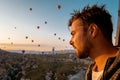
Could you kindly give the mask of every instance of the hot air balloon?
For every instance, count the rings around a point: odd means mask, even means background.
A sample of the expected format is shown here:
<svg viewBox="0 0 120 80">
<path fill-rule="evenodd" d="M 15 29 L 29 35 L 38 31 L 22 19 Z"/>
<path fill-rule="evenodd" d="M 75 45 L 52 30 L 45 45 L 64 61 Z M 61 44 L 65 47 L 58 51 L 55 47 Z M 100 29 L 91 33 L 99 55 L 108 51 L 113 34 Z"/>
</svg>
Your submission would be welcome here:
<svg viewBox="0 0 120 80">
<path fill-rule="evenodd" d="M 65 41 L 65 39 L 62 40 Z"/>
<path fill-rule="evenodd" d="M 55 51 L 55 47 L 52 47 L 52 49 L 53 55 Z"/>
<path fill-rule="evenodd" d="M 57 5 L 58 10 L 60 10 L 61 6 L 62 5 Z"/>
<path fill-rule="evenodd" d="M 34 42 L 34 40 L 31 40 L 31 42 Z"/>
<path fill-rule="evenodd" d="M 29 8 L 30 11 L 32 11 L 32 8 Z"/>
<path fill-rule="evenodd" d="M 28 36 L 24 37 L 27 39 L 28 39 Z"/>
<path fill-rule="evenodd" d="M 7 38 L 10 39 L 10 37 Z"/>
<path fill-rule="evenodd" d="M 39 27 L 41 26 L 37 26 L 37 29 L 41 28 Z"/>
<path fill-rule="evenodd" d="M 47 21 L 45 21 L 45 24 L 47 24 Z"/>
<path fill-rule="evenodd" d="M 56 36 L 56 33 L 54 33 L 54 36 Z"/>
<path fill-rule="evenodd" d="M 13 28 L 16 29 L 16 27 Z"/>
<path fill-rule="evenodd" d="M 13 42 L 11 42 L 11 45 L 13 45 Z"/>
<path fill-rule="evenodd" d="M 60 40 L 62 38 L 59 37 L 58 39 Z"/>
<path fill-rule="evenodd" d="M 40 47 L 40 44 L 38 44 L 38 47 Z"/>
<path fill-rule="evenodd" d="M 22 50 L 22 53 L 25 53 L 25 50 Z"/>
</svg>

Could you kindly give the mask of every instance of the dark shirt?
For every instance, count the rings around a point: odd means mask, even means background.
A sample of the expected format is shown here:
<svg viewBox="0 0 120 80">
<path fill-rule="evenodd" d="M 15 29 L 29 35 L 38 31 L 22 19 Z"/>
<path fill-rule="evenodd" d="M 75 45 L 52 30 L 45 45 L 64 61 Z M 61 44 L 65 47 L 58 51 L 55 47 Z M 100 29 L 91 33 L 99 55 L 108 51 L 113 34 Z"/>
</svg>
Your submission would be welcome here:
<svg viewBox="0 0 120 80">
<path fill-rule="evenodd" d="M 108 59 L 105 66 L 102 77 L 101 76 L 101 80 L 120 80 L 120 49 L 115 57 L 108 58 Z M 91 64 L 88 69 L 86 73 L 86 75 L 85 80 L 92 80 L 92 69 L 94 65 L 95 64 Z"/>
</svg>

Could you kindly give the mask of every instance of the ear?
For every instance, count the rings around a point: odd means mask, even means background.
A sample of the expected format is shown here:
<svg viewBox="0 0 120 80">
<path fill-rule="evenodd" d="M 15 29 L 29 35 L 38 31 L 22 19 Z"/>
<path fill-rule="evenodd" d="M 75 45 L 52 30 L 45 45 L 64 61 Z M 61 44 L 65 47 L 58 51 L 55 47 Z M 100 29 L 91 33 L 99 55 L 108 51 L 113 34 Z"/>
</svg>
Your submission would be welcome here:
<svg viewBox="0 0 120 80">
<path fill-rule="evenodd" d="M 99 32 L 98 26 L 96 24 L 92 23 L 92 25 L 91 23 L 88 29 L 89 33 L 89 36 L 90 34 L 92 38 L 95 38 L 98 34 L 98 30 Z"/>
</svg>

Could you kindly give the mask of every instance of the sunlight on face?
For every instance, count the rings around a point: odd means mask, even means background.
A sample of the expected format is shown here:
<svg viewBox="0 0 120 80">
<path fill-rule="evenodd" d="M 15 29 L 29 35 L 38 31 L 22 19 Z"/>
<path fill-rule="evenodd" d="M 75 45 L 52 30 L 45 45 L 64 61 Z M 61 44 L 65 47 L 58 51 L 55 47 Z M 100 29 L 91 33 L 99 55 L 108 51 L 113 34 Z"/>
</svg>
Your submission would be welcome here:
<svg viewBox="0 0 120 80">
<path fill-rule="evenodd" d="M 85 34 L 82 24 L 82 21 L 80 20 L 75 20 L 72 24 L 71 29 L 71 33 L 72 37 L 71 38 L 70 43 L 74 48 L 76 52 L 77 57 L 81 58 L 85 58 L 89 56 L 88 55 L 90 48 L 90 43 L 87 37 L 87 34 Z"/>
</svg>

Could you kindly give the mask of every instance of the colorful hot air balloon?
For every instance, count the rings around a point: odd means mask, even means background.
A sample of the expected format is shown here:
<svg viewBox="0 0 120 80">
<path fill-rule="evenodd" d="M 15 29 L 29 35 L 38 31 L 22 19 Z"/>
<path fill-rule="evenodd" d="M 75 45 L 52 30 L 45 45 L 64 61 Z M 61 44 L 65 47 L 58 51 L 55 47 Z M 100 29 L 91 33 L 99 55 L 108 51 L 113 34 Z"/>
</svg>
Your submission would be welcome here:
<svg viewBox="0 0 120 80">
<path fill-rule="evenodd" d="M 62 5 L 57 5 L 58 10 L 60 10 L 61 6 Z"/>
</svg>

